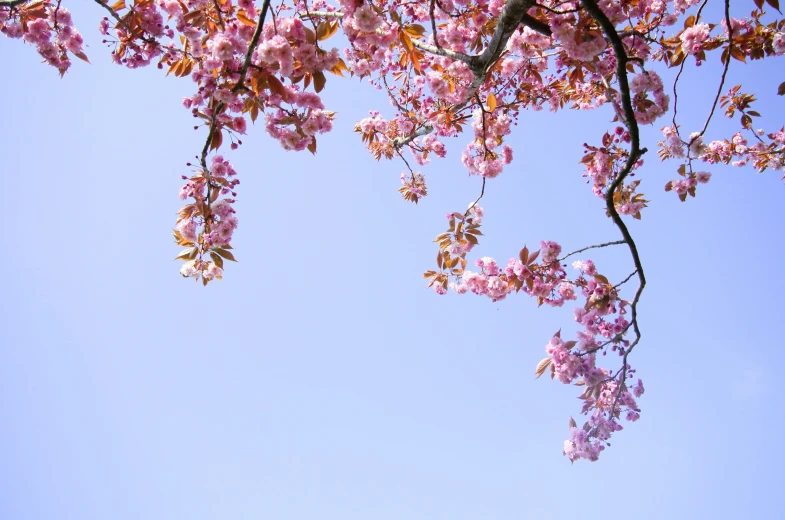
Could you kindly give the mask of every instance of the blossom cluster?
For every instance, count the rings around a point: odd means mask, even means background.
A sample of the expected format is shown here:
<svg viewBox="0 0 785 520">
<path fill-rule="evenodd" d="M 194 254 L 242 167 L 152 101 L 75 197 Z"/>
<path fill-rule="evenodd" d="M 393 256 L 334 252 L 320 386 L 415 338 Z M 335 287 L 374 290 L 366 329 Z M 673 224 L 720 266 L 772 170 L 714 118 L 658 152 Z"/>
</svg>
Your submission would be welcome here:
<svg viewBox="0 0 785 520">
<path fill-rule="evenodd" d="M 537 299 L 539 305 L 559 307 L 582 296 L 583 304 L 574 308 L 575 321 L 580 327 L 576 340 L 564 342 L 559 332 L 552 337 L 545 349 L 548 356 L 539 363 L 536 372 L 538 377 L 550 367 L 551 376 L 563 383 L 584 387 L 582 413 L 588 417 L 581 429 L 571 419 L 570 438 L 565 442 L 564 453 L 573 461 L 583 458 L 594 461 L 606 446 L 613 432 L 621 430 L 620 418 L 635 422 L 640 416 L 640 410 L 634 398 L 644 393 L 641 381 L 630 389 L 627 380 L 634 378 L 635 370 L 627 363 L 627 355 L 634 345 L 625 337 L 631 325 L 628 316 L 629 302 L 619 298 L 618 285 L 614 286 L 597 269 L 592 260 L 577 260 L 571 265 L 581 274 L 569 279 L 559 257 L 562 247 L 554 241 L 541 241 L 539 250 L 532 253 L 525 247 L 516 258 L 512 258 L 503 266 L 492 257 L 481 257 L 474 262 L 480 271 L 465 270 L 465 256 L 475 243 L 459 240 L 462 230 L 476 229 L 478 225 L 468 211 L 465 215 L 449 214 L 451 232 L 439 236 L 440 253 L 437 259 L 441 272 L 429 271 L 424 274 L 438 294 L 446 293 L 446 279 L 455 278 L 448 286 L 457 294 L 475 293 L 497 302 L 514 293 L 521 292 Z M 596 366 L 598 355 L 605 355 L 611 351 L 622 358 L 622 366 L 615 371 Z M 456 270 L 451 259 L 458 259 Z"/>
<path fill-rule="evenodd" d="M 756 9 L 743 19 L 726 15 L 712 24 L 697 0 L 439 0 L 281 0 L 119 0 L 113 4 L 98 2 L 106 15 L 98 25 L 115 63 L 134 69 L 153 64 L 177 77 L 190 79 L 193 89 L 181 102 L 206 132 L 195 175 L 187 177 L 179 195 L 189 202 L 179 210 L 174 239 L 183 247 L 181 274 L 208 282 L 222 277 L 224 260 L 234 260 L 231 242 L 238 223 L 233 205 L 238 179 L 224 155 L 226 145 L 235 150 L 259 115 L 267 133 L 286 150 L 317 152 L 317 136 L 333 130 L 335 114 L 322 101 L 329 74 L 353 76 L 388 94 L 392 113 L 372 112 L 354 126 L 368 150 L 376 159 L 412 156 L 419 167 L 446 155 L 445 139 L 470 134 L 460 158 L 467 173 L 481 177 L 483 189 L 513 163 L 513 148 L 509 138 L 523 111 L 607 108 L 618 126 L 602 135 L 600 145 L 585 145 L 584 174 L 596 195 L 607 201 L 606 212 L 621 229 L 621 216 L 640 217 L 648 202 L 640 192 L 642 159 L 639 126 L 653 124 L 671 110 L 671 101 L 657 67 L 699 65 L 714 53 L 724 65 L 785 55 L 785 20 L 770 20 L 763 3 L 777 8 L 776 0 L 755 0 Z M 626 388 L 632 373 L 626 358 L 637 340 L 627 340 L 636 306 L 618 297 L 620 283 L 612 285 L 589 259 L 574 264 L 581 274 L 568 277 L 558 243 L 544 240 L 536 253 L 525 248 L 505 263 L 482 255 L 469 270 L 467 256 L 480 242 L 483 212 L 476 199 L 465 212 L 448 213 L 448 230 L 438 236 L 437 269 L 424 273 L 435 292 L 474 293 L 498 302 L 519 291 L 555 308 L 582 298 L 573 315 L 581 329 L 575 342 L 563 342 L 557 334 L 549 343 L 546 367 L 562 382 L 584 385 L 584 426 L 572 425 L 564 451 L 568 458 L 596 460 L 622 416 L 635 421 L 642 385 Z M 679 177 L 665 186 L 684 200 L 712 175 L 703 169 L 718 163 L 785 171 L 785 128 L 771 133 L 753 129 L 752 96 L 735 87 L 719 101 L 729 118 L 740 116 L 741 130 L 728 139 L 708 140 L 707 128 L 683 138 L 675 118 L 663 131 L 659 157 L 680 160 Z M 46 62 L 65 74 L 72 55 L 85 60 L 82 38 L 60 0 L 0 0 L 0 33 L 33 44 Z M 428 193 L 423 174 L 406 164 L 399 190 L 405 200 L 417 202 Z M 595 358 L 610 351 L 623 356 L 622 367 L 615 372 L 595 366 Z M 340 30 L 349 44 L 341 51 L 324 43 Z"/>
<path fill-rule="evenodd" d="M 178 244 L 187 247 L 176 258 L 185 261 L 179 272 L 184 276 L 199 279 L 205 284 L 212 280 L 222 278 L 224 258 L 234 262 L 231 243 L 234 232 L 239 224 L 233 204 L 236 196 L 235 188 L 240 182 L 235 178 L 236 172 L 230 162 L 221 155 L 213 155 L 209 168 L 198 168 L 191 177 L 183 177 L 186 182 L 180 190 L 180 199 L 194 199 L 179 211 L 174 237 Z"/>
<path fill-rule="evenodd" d="M 69 53 L 85 61 L 88 59 L 83 51 L 83 38 L 73 24 L 72 16 L 66 8 L 50 0 L 44 0 L 38 3 L 24 5 L 18 8 L 6 9 L 0 5 L 0 33 L 11 38 L 19 38 L 34 46 L 46 63 L 56 68 L 62 76 L 67 71 L 71 64 Z"/>
</svg>

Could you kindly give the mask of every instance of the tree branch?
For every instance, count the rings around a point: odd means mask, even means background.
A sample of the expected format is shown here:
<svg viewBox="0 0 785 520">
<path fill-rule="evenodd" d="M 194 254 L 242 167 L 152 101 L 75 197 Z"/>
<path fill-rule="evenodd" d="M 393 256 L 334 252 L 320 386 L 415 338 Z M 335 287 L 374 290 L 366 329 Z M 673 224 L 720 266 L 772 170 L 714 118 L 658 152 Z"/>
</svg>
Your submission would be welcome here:
<svg viewBox="0 0 785 520">
<path fill-rule="evenodd" d="M 0 7 L 5 7 L 12 8 L 18 5 L 26 3 L 32 0 L 7 0 L 3 1 L 0 1 Z"/>
<path fill-rule="evenodd" d="M 463 109 L 475 95 L 486 79 L 487 73 L 499 59 L 506 45 L 514 30 L 522 23 L 539 32 L 547 30 L 550 36 L 550 30 L 547 25 L 526 14 L 527 10 L 535 5 L 535 0 L 508 0 L 499 16 L 494 34 L 484 51 L 479 55 L 468 55 L 441 47 L 436 39 L 437 35 L 433 35 L 436 45 L 431 45 L 423 41 L 412 39 L 413 46 L 428 53 L 448 58 L 468 64 L 474 76 L 463 101 L 451 107 L 453 113 Z M 422 126 L 410 135 L 393 139 L 393 145 L 397 148 L 402 147 L 418 137 L 433 132 L 433 125 L 427 124 Z M 343 18 L 344 14 L 339 12 L 315 11 L 301 16 L 310 17 Z"/>
<path fill-rule="evenodd" d="M 624 45 L 613 24 L 598 6 L 595 0 L 580 0 L 586 10 L 599 25 L 610 42 L 616 58 L 616 71 L 625 119 L 624 123 L 630 135 L 630 149 L 628 158 L 625 165 L 606 192 L 606 208 L 614 223 L 619 229 L 630 251 L 638 278 L 639 284 L 631 305 L 631 323 L 636 337 L 625 350 L 618 388 L 616 397 L 609 413 L 612 419 L 615 415 L 615 411 L 623 389 L 628 367 L 627 360 L 628 355 L 640 341 L 641 334 L 637 320 L 637 306 L 646 283 L 645 277 L 637 247 L 626 225 L 615 208 L 613 197 L 615 192 L 630 172 L 639 158 L 646 150 L 640 148 L 640 139 L 639 130 L 632 104 L 626 66 L 629 60 Z"/>
<path fill-rule="evenodd" d="M 435 0 L 430 0 L 429 13 L 432 29 L 433 35 L 433 39 L 435 43 L 436 47 L 441 48 L 441 46 L 438 40 L 438 36 L 436 23 L 435 10 Z"/>
<path fill-rule="evenodd" d="M 521 17 L 520 22 L 522 25 L 526 26 L 535 31 L 546 36 L 551 37 L 552 33 L 548 24 L 537 19 L 525 12 Z"/>
<path fill-rule="evenodd" d="M 243 65 L 240 71 L 240 76 L 236 85 L 231 91 L 235 93 L 244 88 L 244 83 L 247 72 L 250 65 L 252 55 L 258 43 L 265 21 L 268 10 L 269 10 L 270 0 L 264 0 L 258 23 L 249 45 Z M 206 164 L 206 160 L 217 124 L 217 118 L 225 106 L 223 102 L 219 102 L 213 109 L 208 135 L 201 154 L 200 163 L 204 172 L 207 188 L 207 194 L 208 206 L 210 203 L 210 196 L 211 192 L 210 177 L 209 171 Z"/>
<path fill-rule="evenodd" d="M 141 38 L 141 34 L 135 34 L 134 32 L 128 24 L 122 20 L 115 10 L 111 8 L 108 4 L 101 0 L 93 0 L 98 4 L 108 11 L 112 17 L 116 20 L 118 24 L 124 28 L 128 33 L 131 36 L 135 38 L 139 37 L 144 41 L 148 43 L 159 43 L 153 39 L 149 39 Z"/>
<path fill-rule="evenodd" d="M 419 40 L 412 39 L 412 43 L 414 47 L 432 54 L 450 58 L 454 60 L 463 62 L 471 66 L 471 63 L 474 56 L 467 55 L 462 53 L 446 49 L 440 46 L 434 46 Z"/>
</svg>

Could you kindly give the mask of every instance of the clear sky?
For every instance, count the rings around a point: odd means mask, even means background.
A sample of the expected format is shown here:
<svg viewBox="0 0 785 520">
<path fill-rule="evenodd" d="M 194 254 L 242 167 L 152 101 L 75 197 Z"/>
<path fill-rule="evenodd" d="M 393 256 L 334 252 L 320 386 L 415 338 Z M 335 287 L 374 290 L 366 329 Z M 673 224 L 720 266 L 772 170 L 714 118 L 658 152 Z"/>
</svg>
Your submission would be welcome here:
<svg viewBox="0 0 785 520">
<path fill-rule="evenodd" d="M 785 281 L 776 271 L 785 251 L 785 188 L 778 173 L 721 167 L 687 204 L 662 190 L 678 164 L 661 164 L 654 154 L 658 125 L 645 133 L 650 150 L 640 189 L 652 200 L 641 221 L 632 223 L 649 281 L 640 306 L 643 341 L 631 358 L 646 386 L 640 422 L 626 425 L 597 463 L 570 463 L 561 453 L 569 418 L 580 410 L 575 389 L 532 375 L 552 332 L 574 330 L 571 308 L 547 309 L 522 296 L 495 303 L 473 295 L 440 297 L 425 288 L 420 273 L 435 266 L 435 236 L 444 230 L 446 212 L 464 209 L 480 190 L 479 178 L 468 178 L 458 158 L 462 142 L 452 144 L 447 158 L 424 168 L 431 194 L 415 207 L 397 194 L 402 163 L 374 161 L 351 128 L 371 108 L 388 108 L 383 95 L 357 80 L 328 77 L 325 101 L 339 115 L 333 132 L 320 139 L 318 156 L 284 151 L 257 125 L 230 157 L 241 177 L 237 207 L 241 224 L 233 242 L 239 262 L 229 266 L 224 280 L 203 287 L 180 277 L 171 235 L 185 163 L 198 153 L 206 136 L 179 102 L 193 84 L 155 70 L 129 71 L 111 64 L 96 27 L 102 13 L 93 3 L 67 4 L 87 42 L 92 65 L 77 62 L 63 79 L 20 42 L 0 39 L 0 149 L 6 237 L 0 260 L 4 276 L 0 312 L 0 520 L 274 519 L 279 520 L 458 520 L 544 518 L 782 518 L 785 514 L 782 399 L 776 377 L 785 362 L 782 297 Z M 486 189 L 484 233 L 478 253 L 504 260 L 543 239 L 557 240 L 567 251 L 619 237 L 581 176 L 582 142 L 597 142 L 612 116 L 605 108 L 591 113 L 525 114 L 513 135 L 515 161 Z M 785 121 L 784 98 L 775 96 L 783 60 L 768 60 L 768 70 L 732 63 L 730 85 L 740 82 L 759 95 L 760 125 L 774 131 Z M 687 132 L 698 126 L 716 89 L 718 56 L 684 74 L 684 110 Z M 601 270 L 623 275 L 633 270 L 621 249 L 594 256 Z M 735 129 L 719 117 L 708 138 L 727 137 Z"/>
</svg>

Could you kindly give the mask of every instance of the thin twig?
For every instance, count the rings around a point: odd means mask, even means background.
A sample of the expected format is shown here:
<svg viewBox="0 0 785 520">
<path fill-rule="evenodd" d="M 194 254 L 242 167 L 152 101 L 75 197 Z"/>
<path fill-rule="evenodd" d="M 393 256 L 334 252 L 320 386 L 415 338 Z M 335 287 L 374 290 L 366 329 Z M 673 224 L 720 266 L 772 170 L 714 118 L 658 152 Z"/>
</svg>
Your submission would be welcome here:
<svg viewBox="0 0 785 520">
<path fill-rule="evenodd" d="M 123 27 L 127 31 L 129 35 L 135 38 L 140 38 L 142 34 L 135 34 L 129 25 L 124 21 L 121 18 L 114 9 L 113 9 L 107 4 L 100 0 L 93 0 L 98 4 L 108 11 L 112 17 L 116 20 L 119 25 Z M 142 38 L 142 40 L 148 43 L 158 43 L 155 39 L 146 39 Z"/>
<path fill-rule="evenodd" d="M 601 244 L 594 245 L 588 246 L 578 250 L 572 252 L 562 257 L 557 259 L 557 262 L 560 262 L 571 256 L 585 251 L 591 249 L 607 247 L 609 246 L 625 244 L 627 242 L 624 240 L 616 240 L 618 241 L 613 241 Z"/>
<path fill-rule="evenodd" d="M 465 215 L 467 215 L 471 209 L 475 207 L 477 203 L 481 200 L 484 195 L 485 188 L 486 184 L 486 179 L 484 176 L 482 179 L 482 183 L 481 192 L 477 199 L 472 203 L 464 214 Z"/>
<path fill-rule="evenodd" d="M 703 128 L 700 133 L 700 136 L 703 136 L 707 129 L 712 118 L 722 92 L 729 68 L 733 46 L 732 27 L 729 13 L 730 5 L 730 0 L 725 0 L 725 17 L 728 33 L 728 54 L 725 61 L 724 68 L 721 79 L 711 110 Z"/>
<path fill-rule="evenodd" d="M 637 272 L 638 271 L 634 271 L 628 275 L 624 280 L 613 286 L 613 289 L 616 289 L 631 279 Z"/>
</svg>

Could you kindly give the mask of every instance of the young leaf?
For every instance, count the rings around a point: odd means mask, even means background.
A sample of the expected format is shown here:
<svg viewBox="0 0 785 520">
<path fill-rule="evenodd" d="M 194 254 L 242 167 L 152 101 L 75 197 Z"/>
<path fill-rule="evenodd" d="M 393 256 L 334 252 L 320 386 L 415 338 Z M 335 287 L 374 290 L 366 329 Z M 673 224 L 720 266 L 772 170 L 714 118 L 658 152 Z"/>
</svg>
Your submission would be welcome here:
<svg viewBox="0 0 785 520">
<path fill-rule="evenodd" d="M 497 105 L 497 101 L 495 95 L 492 93 L 490 93 L 487 98 L 488 111 L 492 112 L 494 111 Z"/>
<path fill-rule="evenodd" d="M 191 247 L 183 250 L 173 259 L 176 260 L 185 260 L 192 259 L 192 254 L 193 256 L 197 249 L 196 247 Z"/>
<path fill-rule="evenodd" d="M 410 53 L 414 50 L 413 44 L 408 34 L 403 31 L 399 31 L 399 38 L 406 51 Z"/>
<path fill-rule="evenodd" d="M 217 150 L 221 145 L 223 140 L 222 131 L 220 128 L 216 127 L 213 132 L 212 135 L 210 149 L 213 150 Z"/>
<path fill-rule="evenodd" d="M 75 56 L 88 63 L 90 63 L 89 59 L 88 58 L 85 53 L 80 51 L 81 52 L 78 52 L 74 53 Z"/>
<path fill-rule="evenodd" d="M 212 249 L 212 250 L 225 259 L 236 262 L 236 260 L 233 255 L 233 254 L 228 251 L 224 248 L 218 247 L 216 247 Z"/>
<path fill-rule="evenodd" d="M 240 9 L 236 15 L 237 19 L 243 24 L 247 26 L 254 27 L 257 25 L 256 22 L 249 18 L 244 10 Z M 306 28 L 307 32 L 311 30 Z"/>
<path fill-rule="evenodd" d="M 326 77 L 322 71 L 317 71 L 313 73 L 314 88 L 317 93 L 322 91 L 326 83 Z"/>
<path fill-rule="evenodd" d="M 222 269 L 223 269 L 223 258 L 221 257 L 213 251 L 210 251 L 210 256 L 213 261 L 216 265 L 218 267 Z"/>
<path fill-rule="evenodd" d="M 546 357 L 537 364 L 535 372 L 536 378 L 539 378 L 545 371 L 551 363 L 551 357 Z"/>
<path fill-rule="evenodd" d="M 528 258 L 528 249 L 525 245 L 524 247 L 519 253 L 519 258 L 521 262 L 525 265 L 527 264 Z"/>
<path fill-rule="evenodd" d="M 273 75 L 267 76 L 267 81 L 270 91 L 281 96 L 284 101 L 287 101 L 288 95 L 287 91 L 279 79 Z"/>
</svg>

